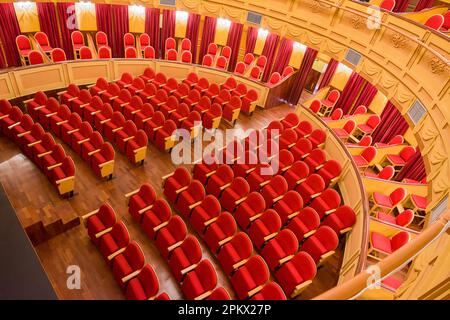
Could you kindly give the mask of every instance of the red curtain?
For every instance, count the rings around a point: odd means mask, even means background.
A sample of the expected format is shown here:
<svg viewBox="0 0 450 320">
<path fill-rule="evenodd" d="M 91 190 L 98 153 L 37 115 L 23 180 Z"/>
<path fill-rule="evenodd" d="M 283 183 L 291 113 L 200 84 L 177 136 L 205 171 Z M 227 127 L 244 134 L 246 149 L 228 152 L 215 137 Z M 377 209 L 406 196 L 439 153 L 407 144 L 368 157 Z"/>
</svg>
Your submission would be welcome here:
<svg viewBox="0 0 450 320">
<path fill-rule="evenodd" d="M 174 37 L 175 33 L 176 14 L 176 10 L 163 10 L 162 34 L 162 40 L 161 38 L 162 44 L 162 50 L 163 54 L 162 54 L 164 57 L 165 47 L 165 43 L 166 39 L 170 37 Z"/>
<path fill-rule="evenodd" d="M 396 0 L 396 2 L 395 6 L 393 10 L 393 12 L 406 12 L 406 10 L 409 4 L 409 0 Z"/>
<path fill-rule="evenodd" d="M 339 107 L 343 109 L 343 114 L 348 114 L 352 107 L 355 100 L 358 96 L 362 87 L 365 85 L 366 81 L 363 77 L 361 77 L 358 73 L 353 71 L 348 81 L 343 90 L 337 103 L 336 104 L 335 108 Z"/>
<path fill-rule="evenodd" d="M 69 18 L 73 17 L 75 13 L 75 8 L 74 3 L 57 2 L 57 11 L 62 40 L 62 47 L 66 53 L 67 59 L 71 60 L 74 59 L 73 53 L 73 49 L 71 39 L 71 32 L 76 29 L 76 18 Z"/>
<path fill-rule="evenodd" d="M 434 4 L 434 0 L 419 0 L 414 10 L 415 12 L 420 11 L 427 8 L 431 8 Z"/>
<path fill-rule="evenodd" d="M 267 63 L 261 81 L 266 82 L 270 76 L 274 60 L 275 55 L 279 40 L 279 35 L 270 33 L 267 37 L 265 43 L 262 53 L 262 55 L 266 56 L 267 60 Z"/>
<path fill-rule="evenodd" d="M 246 42 L 246 46 L 245 53 L 253 53 L 255 47 L 258 34 L 258 29 L 253 27 L 248 27 L 247 34 Z"/>
<path fill-rule="evenodd" d="M 36 2 L 37 10 L 40 27 L 40 30 L 45 33 L 46 33 L 49 39 L 49 42 L 52 47 L 61 47 L 59 35 L 57 26 L 58 26 L 56 15 L 55 4 L 50 2 Z"/>
<path fill-rule="evenodd" d="M 323 75 L 320 83 L 318 87 L 318 89 L 324 88 L 324 87 L 328 86 L 331 80 L 334 75 L 339 63 L 338 61 L 332 58 L 329 62 L 325 71 Z"/>
<path fill-rule="evenodd" d="M 426 172 L 425 167 L 422 156 L 420 151 L 417 147 L 415 155 L 410 158 L 405 165 L 396 178 L 397 181 L 401 181 L 406 178 L 415 180 L 420 181 L 426 177 Z"/>
<path fill-rule="evenodd" d="M 109 39 L 111 43 L 111 49 L 114 57 L 124 57 L 124 46 L 123 39 L 124 35 L 128 32 L 129 28 L 128 11 L 128 6 L 122 5 L 111 5 L 112 17 L 112 35 L 108 34 Z"/>
<path fill-rule="evenodd" d="M 209 16 L 205 17 L 205 18 L 202 35 L 200 49 L 198 63 L 201 64 L 203 59 L 203 56 L 207 54 L 208 45 L 214 41 L 216 25 L 217 19 L 214 17 L 207 17 Z"/>
<path fill-rule="evenodd" d="M 234 69 L 236 65 L 239 52 L 240 44 L 242 36 L 243 26 L 241 23 L 232 22 L 232 23 L 229 30 L 227 41 L 227 46 L 229 46 L 232 50 L 232 52 L 229 63 L 228 68 L 229 71 L 234 71 Z"/>
<path fill-rule="evenodd" d="M 296 75 L 296 77 L 293 81 L 293 85 L 291 91 L 288 101 L 290 104 L 297 105 L 301 96 L 303 90 L 306 83 L 307 78 L 312 68 L 314 62 L 317 55 L 317 51 L 313 49 L 308 47 L 303 58 L 301 65 Z"/>
<path fill-rule="evenodd" d="M 294 41 L 286 38 L 282 38 L 275 61 L 272 69 L 272 73 L 274 72 L 278 72 L 281 74 L 286 66 L 288 65 L 293 49 L 293 45 Z"/>
<path fill-rule="evenodd" d="M 0 3 L 0 38 L 3 45 L 5 58 L 6 63 L 10 66 L 18 66 L 21 64 L 19 55 L 17 51 L 15 41 L 16 37 L 20 34 L 20 30 L 17 19 L 15 14 L 14 7 L 12 3 Z"/>
<path fill-rule="evenodd" d="M 157 59 L 161 56 L 160 47 L 160 12 L 159 8 L 146 8 L 145 27 L 145 32 L 149 35 L 150 39 L 150 44 L 155 50 L 155 55 Z"/>
<path fill-rule="evenodd" d="M 404 135 L 409 127 L 408 123 L 406 121 L 403 116 L 398 110 L 395 105 L 388 101 L 382 112 L 380 116 L 381 120 L 379 125 L 372 134 L 372 138 L 374 143 L 379 142 L 384 143 L 388 143 L 394 136 L 399 135 Z"/>
<path fill-rule="evenodd" d="M 188 19 L 187 22 L 186 34 L 186 38 L 190 39 L 191 43 L 192 61 L 195 62 L 196 60 L 198 41 L 199 27 L 201 19 L 201 15 L 193 13 L 189 13 Z"/>
<path fill-rule="evenodd" d="M 109 45 L 111 46 L 113 51 L 115 48 L 115 44 L 113 48 L 112 44 L 112 40 L 114 36 L 114 33 L 112 25 L 112 12 L 111 5 L 107 4 L 96 4 L 96 14 L 97 30 L 100 31 L 105 32 L 108 38 Z M 123 40 L 122 42 L 121 46 L 122 44 L 123 46 Z"/>
<path fill-rule="evenodd" d="M 370 83 L 366 81 L 366 83 L 360 94 L 358 98 L 354 104 L 354 108 L 353 109 L 357 107 L 358 106 L 363 105 L 367 107 L 369 107 L 370 104 L 373 100 L 378 91 L 377 88 Z"/>
</svg>

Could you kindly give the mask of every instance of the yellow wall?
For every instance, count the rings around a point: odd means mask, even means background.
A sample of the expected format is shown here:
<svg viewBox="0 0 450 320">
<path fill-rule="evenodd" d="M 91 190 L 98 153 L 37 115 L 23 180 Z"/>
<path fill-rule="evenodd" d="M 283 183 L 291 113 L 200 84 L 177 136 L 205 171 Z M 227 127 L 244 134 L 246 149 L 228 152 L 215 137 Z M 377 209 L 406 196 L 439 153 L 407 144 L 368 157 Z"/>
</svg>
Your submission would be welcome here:
<svg viewBox="0 0 450 320">
<path fill-rule="evenodd" d="M 298 43 L 294 43 L 292 53 L 289 61 L 289 65 L 297 69 L 300 67 L 304 54 L 306 50 L 306 46 L 302 45 Z"/>
<path fill-rule="evenodd" d="M 188 16 L 188 12 L 182 11 L 177 11 L 176 14 L 175 34 L 175 37 L 180 38 L 185 38 L 186 34 L 187 24 Z"/>
<path fill-rule="evenodd" d="M 268 35 L 268 31 L 267 30 L 259 29 L 258 32 L 257 39 L 255 45 L 255 47 L 253 53 L 257 55 L 261 55 Z"/>
<path fill-rule="evenodd" d="M 146 7 L 133 5 L 128 7 L 129 25 L 129 32 L 134 33 L 144 33 L 145 31 L 145 8 Z"/>
<path fill-rule="evenodd" d="M 231 20 L 222 19 L 218 18 L 216 26 L 215 38 L 214 42 L 219 45 L 224 46 L 226 45 L 228 36 L 229 29 L 231 24 Z"/>
<path fill-rule="evenodd" d="M 335 88 L 341 91 L 343 90 L 346 84 L 349 79 L 352 72 L 352 70 L 343 64 L 341 62 L 338 66 L 334 75 L 330 82 L 330 86 Z"/>
<path fill-rule="evenodd" d="M 76 3 L 75 6 L 75 10 L 77 19 L 78 29 L 82 31 L 96 31 L 97 29 L 96 13 L 95 8 L 95 4 L 85 3 Z"/>
<path fill-rule="evenodd" d="M 388 100 L 386 96 L 380 91 L 378 91 L 370 105 L 366 107 L 368 107 L 368 109 L 377 114 L 381 114 Z"/>
<path fill-rule="evenodd" d="M 15 2 L 14 7 L 21 33 L 27 33 L 36 32 L 40 31 L 40 25 L 38 16 L 36 3 L 32 2 Z"/>
</svg>

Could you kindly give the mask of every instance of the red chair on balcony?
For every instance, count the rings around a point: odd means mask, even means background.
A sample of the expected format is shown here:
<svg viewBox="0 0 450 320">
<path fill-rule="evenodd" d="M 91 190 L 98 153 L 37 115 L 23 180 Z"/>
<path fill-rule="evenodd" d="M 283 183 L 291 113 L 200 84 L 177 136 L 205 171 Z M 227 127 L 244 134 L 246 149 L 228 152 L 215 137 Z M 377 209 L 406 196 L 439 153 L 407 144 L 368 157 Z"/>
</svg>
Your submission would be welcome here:
<svg viewBox="0 0 450 320">
<path fill-rule="evenodd" d="M 96 36 L 95 34 L 96 45 L 98 50 L 103 47 L 105 47 L 109 48 L 108 42 L 108 38 L 106 34 L 107 33 L 105 33 L 101 31 L 97 31 Z"/>
<path fill-rule="evenodd" d="M 269 81 L 268 82 L 270 86 L 274 86 L 278 84 L 281 80 L 281 76 L 280 73 L 276 72 L 274 72 L 270 77 Z"/>
<path fill-rule="evenodd" d="M 245 54 L 243 62 L 244 62 L 246 66 L 249 66 L 253 61 L 255 57 L 254 56 L 252 53 L 249 53 Z"/>
<path fill-rule="evenodd" d="M 389 154 L 385 155 L 385 156 L 381 162 L 382 166 L 388 165 L 392 165 L 394 168 L 396 172 L 398 172 L 405 166 L 409 159 L 410 159 L 415 155 L 416 151 L 417 150 L 413 147 L 411 146 L 407 146 L 402 149 L 398 155 L 394 154 Z"/>
<path fill-rule="evenodd" d="M 253 248 L 252 242 L 248 236 L 243 232 L 238 232 L 234 237 L 221 248 L 217 256 L 217 258 L 222 268 L 226 274 L 230 276 L 238 269 L 246 263 L 252 254 Z"/>
<path fill-rule="evenodd" d="M 255 255 L 250 258 L 242 267 L 235 272 L 231 278 L 231 283 L 239 299 L 243 300 L 244 299 L 251 297 L 261 291 L 264 284 L 268 281 L 270 276 L 268 267 L 264 260 L 261 256 Z"/>
<path fill-rule="evenodd" d="M 346 142 L 351 134 L 353 133 L 356 127 L 356 122 L 353 120 L 349 120 L 344 124 L 343 128 L 332 128 L 333 131 L 337 136 L 340 139 L 344 142 Z"/>
<path fill-rule="evenodd" d="M 142 33 L 141 35 L 140 33 L 138 40 L 139 38 L 140 49 L 141 47 L 141 53 L 143 53 L 144 52 L 146 48 L 151 46 L 150 41 L 150 36 L 146 33 Z"/>
<path fill-rule="evenodd" d="M 253 80 L 259 81 L 261 77 L 262 73 L 261 69 L 259 67 L 255 66 L 251 69 L 250 73 L 249 78 Z"/>
<path fill-rule="evenodd" d="M 126 49 L 130 47 L 135 47 L 135 38 L 133 34 L 131 33 L 125 33 L 123 37 L 124 47 L 124 49 Z"/>
<path fill-rule="evenodd" d="M 181 283 L 187 274 L 195 269 L 200 261 L 202 257 L 202 251 L 199 243 L 196 237 L 189 235 L 183 242 L 180 246 L 174 249 L 168 262 L 168 264 L 177 281 Z"/>
<path fill-rule="evenodd" d="M 375 213 L 373 212 L 381 211 L 388 214 L 392 212 L 397 205 L 402 203 L 406 199 L 407 195 L 407 190 L 404 188 L 397 188 L 388 195 L 378 192 L 373 192 L 369 199 L 372 204 L 370 211 L 370 213 Z"/>
<path fill-rule="evenodd" d="M 308 253 L 304 252 L 299 252 L 289 261 L 278 270 L 276 271 L 275 276 L 278 282 L 282 287 L 287 296 L 293 298 L 297 296 L 311 284 L 315 276 L 317 271 L 316 264 L 313 259 Z"/>
<path fill-rule="evenodd" d="M 216 61 L 216 63 L 215 67 L 218 69 L 225 70 L 227 67 L 227 59 L 223 56 L 219 56 Z"/>
<path fill-rule="evenodd" d="M 213 290 L 217 284 L 217 275 L 215 270 L 213 266 L 209 260 L 203 260 L 193 271 L 187 274 L 181 286 L 181 289 L 184 295 L 187 300 L 202 300 L 211 295 Z"/>
<path fill-rule="evenodd" d="M 333 110 L 330 117 L 323 117 L 321 118 L 325 121 L 333 121 L 340 120 L 343 116 L 343 110 L 341 108 L 337 108 Z M 318 103 L 320 107 L 320 102 L 318 102 Z M 314 100 L 314 102 L 317 101 L 319 100 Z M 311 106 L 310 109 L 312 106 L 311 104 Z"/>
<path fill-rule="evenodd" d="M 51 59 L 54 63 L 66 61 L 67 60 L 66 56 L 65 51 L 60 48 L 54 48 L 50 53 L 50 57 Z"/>
<path fill-rule="evenodd" d="M 138 57 L 136 48 L 134 47 L 129 47 L 125 48 L 125 58 L 128 59 L 136 59 Z"/>
<path fill-rule="evenodd" d="M 28 37 L 27 37 L 23 35 L 18 35 L 15 40 L 16 41 L 16 45 L 21 59 L 22 65 L 27 65 L 28 63 L 28 56 L 32 49 L 31 43 Z"/>
<path fill-rule="evenodd" d="M 390 12 L 394 9 L 396 3 L 395 0 L 385 0 L 380 4 L 380 8 Z"/>
<path fill-rule="evenodd" d="M 386 180 L 390 180 L 394 177 L 395 173 L 395 171 L 394 167 L 390 166 L 386 166 L 377 174 L 367 171 L 364 172 L 364 176 L 368 177 L 381 179 Z"/>
<path fill-rule="evenodd" d="M 263 55 L 262 55 L 258 57 L 256 62 L 256 66 L 260 68 L 262 73 L 263 71 L 264 73 L 265 69 L 267 62 L 267 57 Z"/>
<path fill-rule="evenodd" d="M 186 63 L 192 63 L 192 53 L 189 51 L 183 51 L 181 55 L 181 62 Z"/>
<path fill-rule="evenodd" d="M 155 49 L 151 46 L 146 46 L 144 49 L 143 53 L 143 57 L 146 59 L 155 59 L 156 54 L 155 53 Z"/>
<path fill-rule="evenodd" d="M 85 46 L 84 36 L 83 35 L 80 31 L 76 30 L 71 33 L 72 48 L 73 47 L 75 59 L 79 57 L 79 52 L 81 48 L 81 47 Z"/>
<path fill-rule="evenodd" d="M 286 66 L 284 70 L 283 71 L 282 76 L 283 78 L 287 77 L 293 73 L 294 71 L 294 69 L 290 66 Z"/>
<path fill-rule="evenodd" d="M 318 114 L 320 115 L 318 116 L 329 116 L 329 115 L 335 106 L 340 96 L 340 92 L 337 90 L 331 90 L 325 99 L 321 100 L 322 107 Z"/>
<path fill-rule="evenodd" d="M 79 51 L 80 59 L 83 60 L 89 60 L 93 58 L 92 52 L 90 48 L 86 46 L 82 46 Z"/>
<path fill-rule="evenodd" d="M 314 260 L 316 264 L 322 263 L 329 257 L 334 254 L 335 250 L 339 243 L 338 237 L 333 229 L 327 226 L 320 226 L 314 234 L 304 241 L 300 249 L 303 252 L 307 252 Z"/>
<path fill-rule="evenodd" d="M 186 51 L 190 51 L 191 49 L 191 40 L 188 38 L 184 38 L 181 42 L 181 46 L 180 50 L 181 52 Z"/>
<path fill-rule="evenodd" d="M 175 50 L 175 54 L 176 52 L 176 40 L 174 38 L 170 37 L 165 40 L 165 51 L 164 49 L 165 55 L 165 59 L 168 60 L 168 54 L 170 50 Z M 177 60 L 176 58 L 175 60 Z"/>
<path fill-rule="evenodd" d="M 204 56 L 202 60 L 202 65 L 208 67 L 212 67 L 214 61 L 214 57 L 208 54 Z"/>
<path fill-rule="evenodd" d="M 375 158 L 378 152 L 376 148 L 372 146 L 369 146 L 362 151 L 360 155 L 352 155 L 353 160 L 358 168 L 362 171 L 365 171 L 370 164 Z"/>
<path fill-rule="evenodd" d="M 141 221 L 143 231 L 147 234 L 150 239 L 155 239 L 159 231 L 166 226 L 167 226 L 172 216 L 172 211 L 168 203 L 163 199 L 159 198 L 154 201 L 152 205 L 146 207 L 139 210 L 138 213 L 143 211 Z"/>
<path fill-rule="evenodd" d="M 315 233 L 320 224 L 320 217 L 314 209 L 310 207 L 306 207 L 299 212 L 300 213 L 290 220 L 286 227 L 286 228 L 290 230 L 294 233 L 297 238 L 298 242 L 300 243 L 306 238 L 310 236 Z"/>
<path fill-rule="evenodd" d="M 44 62 L 44 58 L 40 51 L 35 50 L 31 50 L 28 55 L 28 60 L 30 65 L 43 64 Z"/>
<path fill-rule="evenodd" d="M 236 65 L 234 72 L 234 73 L 238 75 L 243 76 L 246 70 L 246 66 L 244 62 L 238 62 Z"/>
<path fill-rule="evenodd" d="M 426 26 L 432 29 L 437 30 L 438 30 L 443 26 L 444 22 L 444 16 L 440 14 L 435 14 L 430 17 L 427 20 L 424 24 Z"/>
<path fill-rule="evenodd" d="M 108 47 L 100 47 L 98 50 L 98 58 L 101 59 L 111 59 L 112 57 L 111 49 Z"/>
<path fill-rule="evenodd" d="M 403 227 L 407 227 L 413 222 L 414 218 L 414 213 L 412 210 L 408 209 L 400 213 L 396 216 L 389 214 L 388 214 L 381 212 L 376 212 L 375 217 L 379 220 Z"/>
<path fill-rule="evenodd" d="M 373 115 L 371 116 L 370 116 L 366 122 L 367 123 L 357 125 L 355 132 L 353 134 L 354 137 L 359 140 L 364 137 L 371 134 L 378 126 L 381 120 L 381 118 L 377 115 Z"/>
<path fill-rule="evenodd" d="M 178 57 L 178 54 L 176 50 L 174 49 L 169 49 L 166 53 L 166 59 L 170 61 L 177 61 Z"/>
<path fill-rule="evenodd" d="M 405 231 L 400 231 L 396 234 L 391 237 L 388 237 L 378 232 L 372 231 L 370 235 L 370 240 L 369 247 L 368 256 L 375 259 L 379 261 L 383 258 L 391 254 L 406 244 L 411 240 L 410 234 Z"/>
</svg>

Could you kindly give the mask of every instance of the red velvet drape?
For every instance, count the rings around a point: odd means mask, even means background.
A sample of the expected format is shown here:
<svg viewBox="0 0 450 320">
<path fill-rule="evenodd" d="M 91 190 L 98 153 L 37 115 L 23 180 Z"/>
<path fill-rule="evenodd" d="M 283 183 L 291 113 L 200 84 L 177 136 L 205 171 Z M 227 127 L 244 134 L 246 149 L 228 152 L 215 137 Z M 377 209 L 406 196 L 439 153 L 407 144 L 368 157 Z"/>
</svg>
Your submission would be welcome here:
<svg viewBox="0 0 450 320">
<path fill-rule="evenodd" d="M 312 68 L 314 62 L 318 52 L 314 49 L 308 47 L 303 58 L 300 68 L 295 77 L 297 77 L 293 81 L 293 85 L 291 91 L 288 101 L 290 104 L 297 105 L 301 96 L 303 90 L 306 83 L 307 78 Z"/>
<path fill-rule="evenodd" d="M 267 60 L 267 63 L 263 74 L 261 80 L 264 82 L 266 82 L 270 76 L 274 60 L 275 55 L 279 40 L 279 35 L 270 33 L 267 36 L 264 47 L 262 51 L 262 55 L 266 56 Z"/>
<path fill-rule="evenodd" d="M 190 39 L 191 43 L 191 45 L 192 61 L 195 62 L 196 60 L 198 42 L 199 28 L 201 17 L 199 14 L 193 13 L 189 13 L 188 19 L 187 22 L 186 34 L 186 38 Z"/>
<path fill-rule="evenodd" d="M 203 57 L 207 53 L 208 45 L 214 41 L 215 36 L 215 32 L 217 19 L 214 17 L 207 17 L 209 16 L 205 17 L 202 35 L 198 62 L 200 64 L 202 63 Z"/>
<path fill-rule="evenodd" d="M 111 5 L 112 17 L 112 35 L 108 35 L 109 39 L 112 43 L 112 49 L 113 57 L 124 57 L 124 44 L 123 39 L 124 35 L 128 32 L 129 28 L 128 6 L 122 5 Z"/>
<path fill-rule="evenodd" d="M 406 178 L 415 180 L 420 181 L 426 177 L 426 172 L 425 167 L 422 156 L 420 151 L 417 147 L 415 155 L 410 158 L 405 165 L 396 178 L 397 181 L 401 181 Z"/>
<path fill-rule="evenodd" d="M 100 31 L 105 32 L 108 38 L 109 45 L 111 48 L 114 53 L 114 51 L 115 47 L 115 46 L 117 46 L 112 44 L 112 40 L 114 37 L 113 32 L 114 34 L 113 25 L 112 10 L 111 5 L 107 4 L 96 4 L 96 14 L 97 30 Z M 123 39 L 121 45 L 123 46 Z"/>
<path fill-rule="evenodd" d="M 156 58 L 161 57 L 160 42 L 160 12 L 159 8 L 146 8 L 145 27 L 145 32 L 149 35 L 150 39 L 150 44 L 155 50 L 155 54 Z"/>
<path fill-rule="evenodd" d="M 419 0 L 414 10 L 415 12 L 420 11 L 427 8 L 431 8 L 434 4 L 435 0 Z"/>
<path fill-rule="evenodd" d="M 258 29 L 253 27 L 248 27 L 247 34 L 246 42 L 246 46 L 245 53 L 253 53 L 255 47 L 258 34 Z"/>
<path fill-rule="evenodd" d="M 380 124 L 374 131 L 371 135 L 374 143 L 378 142 L 387 143 L 396 135 L 404 135 L 409 127 L 408 123 L 392 102 L 388 101 L 382 112 L 380 116 L 381 120 Z"/>
<path fill-rule="evenodd" d="M 278 72 L 281 74 L 286 66 L 288 65 L 293 49 L 293 45 L 294 41 L 290 39 L 284 38 L 281 41 L 275 61 L 272 69 L 272 73 L 274 72 Z"/>
<path fill-rule="evenodd" d="M 393 12 L 406 12 L 407 6 L 408 8 L 409 2 L 411 0 L 396 0 L 396 2 L 395 6 L 393 10 Z"/>
<path fill-rule="evenodd" d="M 47 34 L 48 38 L 49 38 L 49 42 L 52 47 L 61 47 L 58 29 L 58 24 L 56 16 L 55 4 L 50 2 L 36 2 L 37 9 L 39 22 L 41 31 Z"/>
<path fill-rule="evenodd" d="M 351 109 L 353 104 L 355 100 L 358 96 L 361 89 L 365 84 L 366 80 L 356 72 L 352 72 L 352 73 L 347 83 L 344 88 L 336 105 L 335 108 L 342 108 L 344 114 L 348 114 Z"/>
<path fill-rule="evenodd" d="M 166 39 L 170 37 L 174 37 L 175 33 L 176 14 L 176 10 L 163 10 L 162 34 L 161 37 L 162 47 L 163 49 L 162 51 L 164 54 L 165 50 L 165 43 Z"/>
<path fill-rule="evenodd" d="M 354 105 L 354 106 L 350 113 L 353 113 L 353 110 L 357 107 L 361 105 L 368 107 L 373 100 L 378 91 L 377 88 L 370 83 L 366 81 L 366 83 Z"/>
<path fill-rule="evenodd" d="M 331 58 L 323 75 L 320 83 L 318 87 L 318 89 L 324 88 L 324 87 L 328 86 L 331 80 L 334 75 L 339 63 L 338 61 L 332 58 Z"/>
<path fill-rule="evenodd" d="M 240 45 L 241 40 L 242 36 L 243 26 L 241 23 L 232 22 L 232 23 L 229 30 L 227 41 L 227 46 L 228 46 L 232 49 L 232 53 L 229 61 L 228 70 L 230 71 L 234 71 L 237 61 Z"/>
<path fill-rule="evenodd" d="M 75 7 L 74 3 L 57 2 L 57 11 L 62 40 L 61 44 L 66 54 L 67 59 L 71 60 L 74 59 L 73 53 L 73 49 L 71 39 L 71 32 L 76 30 L 76 20 L 74 16 L 75 14 Z"/>
<path fill-rule="evenodd" d="M 4 48 L 5 53 L 5 60 L 8 66 L 20 66 L 20 58 L 16 48 L 15 38 L 20 34 L 20 30 L 17 19 L 15 14 L 14 7 L 12 3 L 0 3 L 0 38 Z"/>
</svg>

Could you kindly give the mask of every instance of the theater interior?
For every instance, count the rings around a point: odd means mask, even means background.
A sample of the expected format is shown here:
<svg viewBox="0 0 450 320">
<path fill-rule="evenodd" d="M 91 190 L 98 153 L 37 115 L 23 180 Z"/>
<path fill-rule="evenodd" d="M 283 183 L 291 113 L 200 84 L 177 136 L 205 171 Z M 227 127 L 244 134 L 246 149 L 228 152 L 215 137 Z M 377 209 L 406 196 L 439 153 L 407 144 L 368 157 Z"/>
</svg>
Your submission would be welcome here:
<svg viewBox="0 0 450 320">
<path fill-rule="evenodd" d="M 446 300 L 450 299 L 450 178 L 450 0 L 218 0 L 8 1 L 0 3 L 0 299 L 101 300 Z"/>
</svg>

